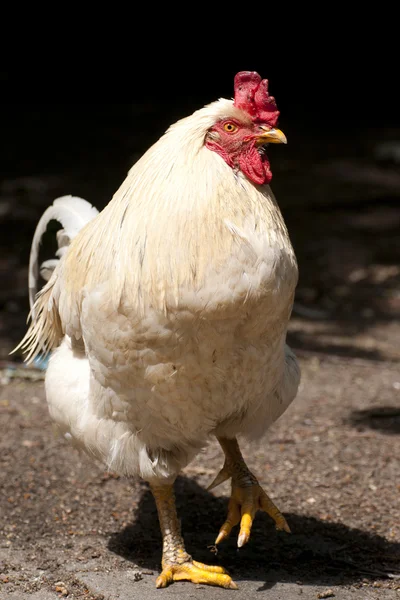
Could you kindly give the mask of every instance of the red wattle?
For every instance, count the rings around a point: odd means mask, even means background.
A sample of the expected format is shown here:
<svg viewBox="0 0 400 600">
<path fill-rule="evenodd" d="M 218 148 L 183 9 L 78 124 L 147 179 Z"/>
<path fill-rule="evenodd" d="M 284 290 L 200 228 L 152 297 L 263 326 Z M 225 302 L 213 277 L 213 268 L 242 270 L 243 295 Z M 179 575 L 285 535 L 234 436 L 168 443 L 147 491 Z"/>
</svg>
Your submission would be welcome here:
<svg viewBox="0 0 400 600">
<path fill-rule="evenodd" d="M 270 170 L 270 166 L 268 161 L 265 156 L 262 158 L 255 145 L 250 145 L 247 149 L 241 152 L 239 156 L 239 166 L 241 171 L 254 183 L 260 185 L 271 182 L 272 174 Z"/>
</svg>

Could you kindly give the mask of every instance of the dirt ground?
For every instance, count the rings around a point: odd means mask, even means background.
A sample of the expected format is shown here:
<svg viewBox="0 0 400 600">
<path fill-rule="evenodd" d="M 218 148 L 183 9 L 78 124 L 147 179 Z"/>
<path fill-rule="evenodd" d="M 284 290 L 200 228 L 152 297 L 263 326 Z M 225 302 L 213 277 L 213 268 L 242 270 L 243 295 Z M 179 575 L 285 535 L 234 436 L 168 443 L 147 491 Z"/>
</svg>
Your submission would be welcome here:
<svg viewBox="0 0 400 600">
<path fill-rule="evenodd" d="M 209 549 L 226 514 L 230 486 L 226 483 L 210 493 L 204 490 L 222 464 L 222 452 L 214 442 L 186 468 L 176 485 L 177 502 L 187 549 L 197 560 L 224 565 L 240 587 L 237 592 L 177 582 L 165 590 L 154 590 L 161 557 L 161 541 L 154 502 L 145 483 L 116 477 L 71 448 L 56 433 L 47 413 L 41 371 L 26 369 L 9 352 L 24 332 L 27 311 L 26 268 L 30 242 L 37 218 L 56 195 L 78 193 L 102 207 L 120 181 L 128 165 L 111 162 L 108 169 L 103 168 L 108 155 L 99 149 L 92 163 L 75 171 L 55 163 L 45 171 L 38 163 L 22 165 L 16 174 L 5 174 L 0 185 L 0 378 L 1 450 L 0 598 L 6 600 L 53 600 L 60 598 L 99 600 L 168 597 L 220 599 L 232 596 L 236 598 L 307 599 L 325 598 L 389 600 L 400 597 L 400 373 L 399 369 L 400 297 L 400 175 L 393 159 L 383 160 L 375 141 L 400 140 L 399 130 L 364 131 L 346 147 L 339 132 L 332 133 L 328 143 L 317 135 L 299 148 L 301 134 L 294 135 L 293 149 L 276 152 L 273 187 L 286 219 L 299 260 L 300 280 L 288 338 L 302 366 L 302 385 L 297 399 L 261 442 L 241 445 L 248 464 L 287 519 L 293 533 L 276 532 L 269 517 L 258 514 L 249 544 L 238 552 L 234 535 L 222 544 L 216 557 Z M 136 153 L 129 146 L 126 153 L 133 163 Z"/>
</svg>

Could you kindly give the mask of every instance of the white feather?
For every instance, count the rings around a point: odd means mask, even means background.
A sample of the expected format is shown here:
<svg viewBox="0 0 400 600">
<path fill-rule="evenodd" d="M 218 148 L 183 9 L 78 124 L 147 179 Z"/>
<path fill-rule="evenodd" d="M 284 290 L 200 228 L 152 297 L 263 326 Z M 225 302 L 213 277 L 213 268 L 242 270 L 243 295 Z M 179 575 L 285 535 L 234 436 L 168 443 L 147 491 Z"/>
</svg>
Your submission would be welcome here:
<svg viewBox="0 0 400 600">
<path fill-rule="evenodd" d="M 38 289 L 39 268 L 38 259 L 40 245 L 42 237 L 45 232 L 50 221 L 55 220 L 59 222 L 63 228 L 63 236 L 57 236 L 60 248 L 56 253 L 59 257 L 66 244 L 65 237 L 68 237 L 68 244 L 76 236 L 80 229 L 98 214 L 98 210 L 87 201 L 79 197 L 68 195 L 54 199 L 53 204 L 44 212 L 37 225 L 34 235 L 31 248 L 29 266 L 29 299 L 31 311 L 33 307 Z M 54 269 L 58 261 L 55 259 L 50 262 L 46 261 L 45 270 L 46 277 L 50 278 L 51 273 L 48 273 L 48 267 Z"/>
<path fill-rule="evenodd" d="M 116 473 L 132 476 L 138 474 L 145 480 L 170 481 L 214 435 L 230 438 L 239 435 L 258 437 L 286 410 L 296 394 L 300 378 L 298 365 L 285 340 L 298 273 L 295 255 L 281 213 L 269 186 L 254 186 L 243 174 L 234 172 L 221 157 L 204 146 L 205 136 L 214 123 L 225 118 L 240 118 L 242 113 L 228 100 L 221 100 L 178 122 L 137 161 L 107 207 L 78 234 L 68 247 L 69 239 L 62 233 L 58 242 L 65 253 L 35 302 L 36 317 L 20 345 L 31 360 L 40 351 L 54 350 L 46 374 L 46 394 L 51 416 L 65 433 L 70 433 L 75 444 L 98 458 Z M 44 218 L 35 241 L 37 247 L 46 224 L 60 210 L 58 206 Z M 81 225 L 72 219 L 73 230 L 64 230 L 72 238 Z"/>
</svg>

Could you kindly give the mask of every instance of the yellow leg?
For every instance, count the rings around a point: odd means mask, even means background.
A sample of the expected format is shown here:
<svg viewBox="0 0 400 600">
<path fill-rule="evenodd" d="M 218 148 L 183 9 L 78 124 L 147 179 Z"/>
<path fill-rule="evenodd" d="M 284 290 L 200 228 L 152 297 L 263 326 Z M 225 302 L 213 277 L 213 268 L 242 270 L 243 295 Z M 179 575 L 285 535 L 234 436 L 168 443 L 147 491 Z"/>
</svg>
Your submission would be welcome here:
<svg viewBox="0 0 400 600">
<path fill-rule="evenodd" d="M 238 547 L 241 547 L 248 542 L 254 517 L 258 510 L 263 510 L 274 519 L 277 529 L 290 532 L 290 528 L 282 514 L 258 483 L 257 479 L 250 471 L 245 463 L 236 439 L 217 438 L 225 454 L 225 462 L 222 469 L 208 489 L 215 487 L 232 476 L 232 492 L 228 507 L 228 515 L 217 536 L 215 543 L 219 543 L 229 535 L 233 527 L 240 523 L 240 529 L 238 539 Z"/>
<path fill-rule="evenodd" d="M 156 485 L 152 484 L 151 489 L 156 503 L 163 540 L 162 571 L 156 581 L 156 588 L 163 588 L 174 581 L 185 580 L 200 584 L 207 584 L 237 590 L 237 586 L 223 568 L 218 566 L 208 566 L 193 560 L 191 556 L 186 552 L 180 530 L 180 526 L 176 512 L 174 493 L 172 485 Z"/>
</svg>

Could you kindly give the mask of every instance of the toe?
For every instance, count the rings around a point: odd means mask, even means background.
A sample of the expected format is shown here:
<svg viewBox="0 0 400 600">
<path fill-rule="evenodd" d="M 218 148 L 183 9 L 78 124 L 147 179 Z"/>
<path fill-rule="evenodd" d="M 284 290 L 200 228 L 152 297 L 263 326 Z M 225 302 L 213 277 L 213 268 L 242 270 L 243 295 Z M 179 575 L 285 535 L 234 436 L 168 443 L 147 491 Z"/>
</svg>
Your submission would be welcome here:
<svg viewBox="0 0 400 600">
<path fill-rule="evenodd" d="M 173 582 L 173 574 L 172 569 L 168 568 L 165 568 L 159 576 L 157 577 L 156 582 L 156 588 L 164 588 L 168 586 L 169 584 Z"/>
<path fill-rule="evenodd" d="M 233 527 L 239 523 L 241 518 L 240 505 L 233 496 L 231 498 L 228 505 L 228 512 L 226 520 L 220 529 L 219 533 L 215 541 L 215 544 L 219 544 L 223 540 L 228 537 Z"/>
<path fill-rule="evenodd" d="M 245 491 L 245 495 L 241 510 L 240 530 L 237 543 L 239 548 L 246 544 L 249 540 L 252 526 L 254 518 L 258 508 L 258 498 L 252 493 L 254 488 L 247 488 Z"/>
<path fill-rule="evenodd" d="M 156 588 L 163 588 L 174 581 L 189 581 L 198 584 L 206 584 L 231 589 L 239 589 L 235 583 L 222 567 L 216 566 L 205 565 L 196 561 L 184 563 L 180 565 L 174 565 L 165 567 L 156 581 Z"/>
<path fill-rule="evenodd" d="M 287 522 L 285 518 L 277 507 L 264 491 L 260 488 L 261 492 L 260 499 L 260 505 L 261 509 L 265 512 L 275 521 L 276 527 L 279 530 L 283 530 L 290 533 L 291 531 Z"/>
<path fill-rule="evenodd" d="M 200 569 L 216 573 L 227 574 L 227 570 L 220 566 L 208 565 L 207 565 L 203 563 L 193 560 L 193 565 Z"/>
</svg>

